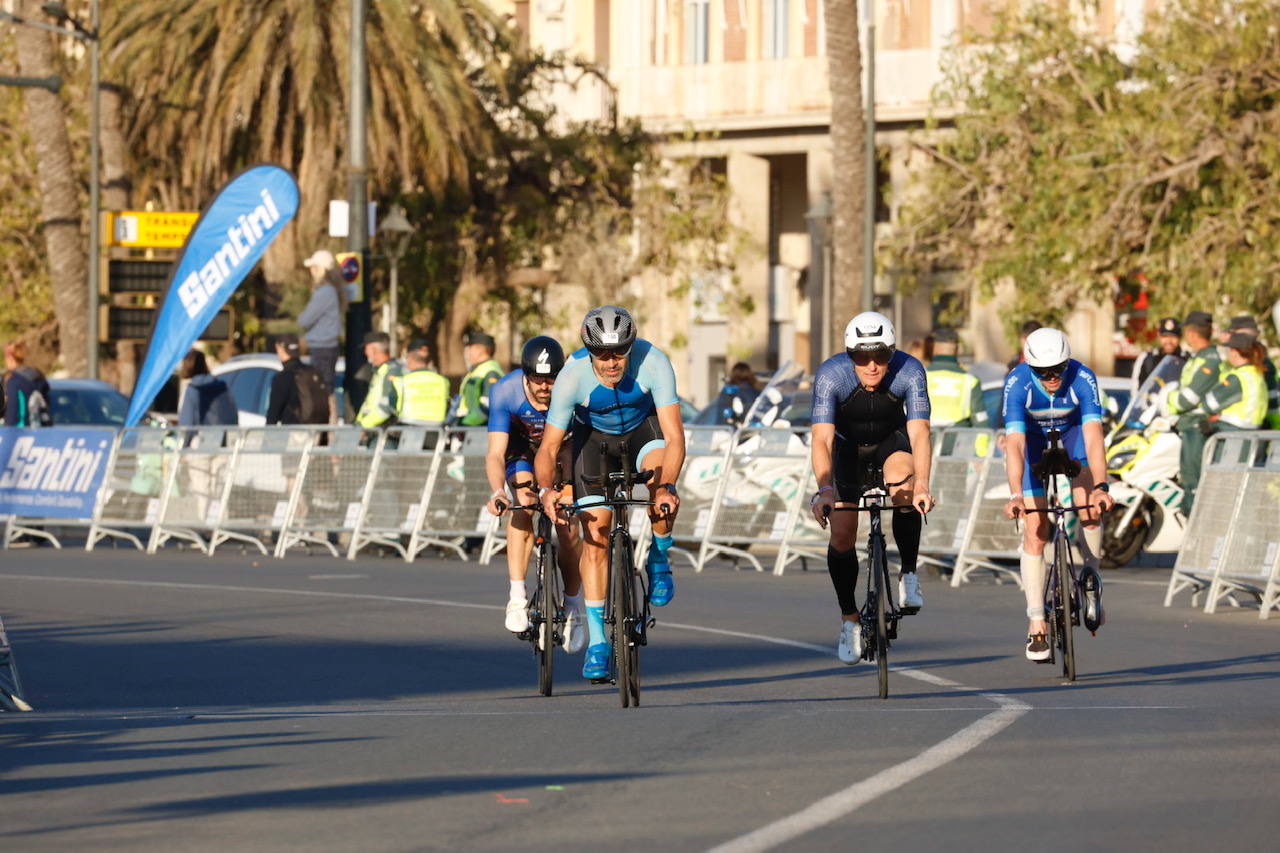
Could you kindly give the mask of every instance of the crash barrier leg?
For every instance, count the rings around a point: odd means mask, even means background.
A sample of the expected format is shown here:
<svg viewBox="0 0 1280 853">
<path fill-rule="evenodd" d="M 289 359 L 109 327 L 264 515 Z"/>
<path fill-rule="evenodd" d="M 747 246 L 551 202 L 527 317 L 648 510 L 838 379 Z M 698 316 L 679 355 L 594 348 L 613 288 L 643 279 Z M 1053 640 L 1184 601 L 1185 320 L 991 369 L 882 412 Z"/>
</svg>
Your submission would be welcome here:
<svg viewBox="0 0 1280 853">
<path fill-rule="evenodd" d="M 1217 447 L 1205 456 L 1206 470 L 1214 470 L 1238 482 L 1236 504 L 1212 575 L 1204 609 L 1207 614 L 1215 613 L 1218 602 L 1225 598 L 1234 606 L 1240 606 L 1236 596 L 1241 593 L 1250 596 L 1259 604 L 1261 618 L 1268 618 L 1271 606 L 1264 606 L 1268 589 L 1275 581 L 1275 568 L 1280 557 L 1280 535 L 1276 522 L 1280 515 L 1280 432 L 1223 432 L 1216 435 Z M 1203 496 L 1199 491 L 1193 513 L 1199 509 Z"/>
<path fill-rule="evenodd" d="M 216 520 L 211 529 L 207 552 L 210 556 L 224 542 L 237 541 L 254 546 L 265 556 L 269 553 L 268 543 L 281 530 L 298 495 L 302 463 L 311 445 L 326 428 L 301 426 L 270 426 L 245 429 L 236 448 L 225 485 L 225 498 L 216 509 Z"/>
<path fill-rule="evenodd" d="M 34 710 L 23 698 L 24 693 L 14 654 L 8 640 L 2 619 L 0 622 L 0 710 L 28 712 Z"/>
<path fill-rule="evenodd" d="M 735 429 L 727 426 L 685 426 L 686 460 L 677 480 L 681 503 L 671 536 L 678 543 L 698 543 L 698 550 L 696 554 L 687 547 L 673 546 L 669 553 L 687 559 L 696 571 L 701 571 L 702 544 L 719 500 L 722 496 L 725 465 L 734 445 Z M 643 541 L 637 540 L 647 554 L 648 542 L 646 536 Z M 639 561 L 642 557 L 639 548 L 636 556 Z"/>
<path fill-rule="evenodd" d="M 375 546 L 393 549 L 407 561 L 412 559 L 416 545 L 415 532 L 419 529 L 441 459 L 440 449 L 447 438 L 442 424 L 426 425 L 398 425 L 386 429 L 382 450 L 350 541 L 346 557 L 352 560 L 365 548 Z"/>
<path fill-rule="evenodd" d="M 243 433 L 235 426 L 203 426 L 154 431 L 162 434 L 160 444 L 166 451 L 163 460 L 164 479 L 146 552 L 152 554 L 172 540 L 187 542 L 207 554 L 218 519 L 225 504 Z"/>
<path fill-rule="evenodd" d="M 1185 590 L 1192 590 L 1191 604 L 1198 607 L 1200 594 L 1214 587 L 1229 541 L 1236 529 L 1235 522 L 1244 498 L 1247 465 L 1241 461 L 1241 453 L 1247 453 L 1250 442 L 1240 433 L 1222 433 L 1210 437 L 1205 445 L 1202 475 L 1195 501 L 1166 591 L 1165 606 L 1170 606 L 1175 596 Z"/>
<path fill-rule="evenodd" d="M 486 427 L 465 427 L 449 429 L 444 433 L 431 491 L 423 502 L 420 522 L 411 541 L 408 559 L 412 559 L 426 547 L 434 546 L 452 549 L 463 559 L 468 559 L 464 544 L 469 539 L 485 539 L 496 519 L 486 510 L 490 492 L 485 466 L 488 440 Z"/>
<path fill-rule="evenodd" d="M 173 463 L 172 457 L 176 444 L 166 441 L 168 430 L 145 427 L 123 428 L 118 434 L 112 462 L 104 477 L 97 503 L 94 522 L 90 528 L 85 545 L 87 551 L 93 551 L 99 543 L 108 538 L 126 540 L 143 551 L 159 516 L 159 509 L 168 469 Z"/>
<path fill-rule="evenodd" d="M 386 430 L 366 431 L 357 427 L 340 427 L 316 432 L 299 466 L 298 478 L 275 548 L 275 557 L 283 557 L 292 547 L 318 545 L 337 558 L 341 553 L 333 540 L 342 535 L 351 536 L 367 506 L 387 439 Z"/>
<path fill-rule="evenodd" d="M 735 443 L 725 458 L 724 470 L 699 553 L 698 570 L 712 557 L 725 555 L 746 560 L 757 571 L 763 572 L 763 564 L 749 549 L 752 545 L 778 545 L 786 538 L 787 524 L 795 518 L 795 500 L 805 489 L 810 470 L 809 450 L 803 439 L 809 431 L 801 430 L 763 428 L 740 431 L 735 437 Z"/>
<path fill-rule="evenodd" d="M 110 458 L 105 471 L 101 486 L 95 500 L 94 512 L 85 543 L 85 551 L 92 551 L 97 542 L 109 537 L 123 540 L 133 545 L 139 550 L 145 550 L 145 546 L 137 535 L 126 530 L 112 526 L 108 521 L 110 501 L 113 494 L 113 487 L 120 475 L 123 464 L 124 446 L 128 430 L 120 430 L 116 435 L 112 445 Z M 145 514 L 141 521 L 146 521 Z"/>
<path fill-rule="evenodd" d="M 22 538 L 46 539 L 55 549 L 62 549 L 62 542 L 47 528 L 92 528 L 103 481 L 109 468 L 117 439 L 116 430 L 108 427 L 53 427 L 29 431 L 14 430 L 12 435 L 18 436 L 9 465 L 15 504 L 24 491 L 31 504 L 14 506 L 17 511 L 5 518 L 3 545 L 6 549 Z"/>
</svg>

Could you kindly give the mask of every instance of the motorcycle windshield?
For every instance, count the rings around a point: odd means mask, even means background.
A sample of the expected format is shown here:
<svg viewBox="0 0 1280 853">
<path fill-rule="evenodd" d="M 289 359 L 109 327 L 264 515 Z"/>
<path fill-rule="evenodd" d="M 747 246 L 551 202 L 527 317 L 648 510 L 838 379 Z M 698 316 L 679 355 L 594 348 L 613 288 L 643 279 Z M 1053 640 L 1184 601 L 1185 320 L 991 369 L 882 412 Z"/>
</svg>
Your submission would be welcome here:
<svg viewBox="0 0 1280 853">
<path fill-rule="evenodd" d="M 1143 412 L 1156 403 L 1159 396 L 1167 385 L 1179 381 L 1184 359 L 1174 355 L 1165 355 L 1148 376 L 1133 396 L 1118 423 L 1140 429 L 1142 425 L 1139 419 Z"/>
<path fill-rule="evenodd" d="M 809 382 L 802 367 L 794 362 L 788 361 L 779 368 L 755 400 L 742 421 L 746 427 L 792 426 L 807 426 L 811 401 L 808 390 Z"/>
</svg>

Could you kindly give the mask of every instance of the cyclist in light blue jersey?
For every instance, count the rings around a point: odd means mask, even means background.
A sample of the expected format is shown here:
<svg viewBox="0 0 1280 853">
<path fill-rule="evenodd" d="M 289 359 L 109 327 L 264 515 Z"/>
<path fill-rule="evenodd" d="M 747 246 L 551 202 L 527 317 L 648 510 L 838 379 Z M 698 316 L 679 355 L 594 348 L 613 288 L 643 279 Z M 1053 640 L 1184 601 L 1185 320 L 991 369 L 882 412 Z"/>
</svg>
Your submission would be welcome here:
<svg viewBox="0 0 1280 853">
<path fill-rule="evenodd" d="M 1048 505 L 1044 487 L 1032 474 L 1031 466 L 1040 460 L 1048 444 L 1047 433 L 1058 430 L 1065 453 L 1082 465 L 1072 484 L 1073 504 L 1091 506 L 1090 510 L 1080 512 L 1081 530 L 1079 543 L 1084 563 L 1082 579 L 1086 593 L 1084 620 L 1091 632 L 1103 623 L 1099 568 L 1102 534 L 1099 515 L 1115 505 L 1108 491 L 1100 393 L 1094 372 L 1070 356 L 1070 345 L 1065 335 L 1057 329 L 1041 328 L 1026 337 L 1023 362 L 1010 371 L 1004 387 L 1005 461 L 1011 496 L 1003 511 L 1012 520 L 1031 508 L 1043 509 Z M 1029 621 L 1026 655 L 1032 662 L 1050 659 L 1044 608 L 1045 565 L 1044 552 L 1051 526 L 1044 512 L 1026 516 L 1020 565 Z"/>
<path fill-rule="evenodd" d="M 607 543 L 611 510 L 588 508 L 603 501 L 605 486 L 599 483 L 587 483 L 584 478 L 599 478 L 608 473 L 602 470 L 602 448 L 611 466 L 618 466 L 625 454 L 633 471 L 654 470 L 649 490 L 656 505 L 650 512 L 654 540 L 648 556 L 649 602 L 657 607 L 671 602 L 675 591 L 667 553 L 672 543 L 671 533 L 679 502 L 675 482 L 686 458 L 683 426 L 671 360 L 651 343 L 637 338 L 634 321 L 625 308 L 604 305 L 587 313 L 582 326 L 583 349 L 573 354 L 557 377 L 535 466 L 541 501 L 551 514 L 561 495 L 555 484 L 555 459 L 568 434 L 572 437 L 575 505 L 583 509 L 583 546 L 581 568 L 589 637 L 583 675 L 586 679 L 606 678 L 612 649 L 607 640 L 603 621 L 607 582 Z"/>
</svg>

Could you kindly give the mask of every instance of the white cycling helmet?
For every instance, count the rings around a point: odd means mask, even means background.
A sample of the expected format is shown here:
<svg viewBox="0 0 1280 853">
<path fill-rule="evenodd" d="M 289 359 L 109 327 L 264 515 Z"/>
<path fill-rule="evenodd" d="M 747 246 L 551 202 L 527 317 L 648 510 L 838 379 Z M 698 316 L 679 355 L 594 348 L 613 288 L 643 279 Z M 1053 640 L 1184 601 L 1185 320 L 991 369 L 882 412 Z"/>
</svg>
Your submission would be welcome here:
<svg viewBox="0 0 1280 853">
<path fill-rule="evenodd" d="M 847 326 L 845 332 L 845 346 L 847 351 L 872 350 L 884 348 L 892 350 L 896 348 L 896 334 L 892 323 L 889 318 L 879 312 L 869 311 L 856 315 Z"/>
<path fill-rule="evenodd" d="M 1043 327 L 1030 333 L 1026 338 L 1023 352 L 1024 360 L 1032 368 L 1046 368 L 1064 364 L 1070 359 L 1071 353 L 1069 341 L 1063 331 L 1051 328 Z"/>
</svg>

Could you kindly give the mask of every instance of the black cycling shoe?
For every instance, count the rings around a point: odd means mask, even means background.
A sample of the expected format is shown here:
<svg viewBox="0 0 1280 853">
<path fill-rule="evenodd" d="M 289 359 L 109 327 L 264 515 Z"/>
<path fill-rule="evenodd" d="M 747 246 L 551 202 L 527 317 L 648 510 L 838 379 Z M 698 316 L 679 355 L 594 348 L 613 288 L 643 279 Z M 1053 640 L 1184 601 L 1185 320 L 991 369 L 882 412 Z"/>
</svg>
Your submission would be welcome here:
<svg viewBox="0 0 1280 853">
<path fill-rule="evenodd" d="M 1096 569 L 1087 566 L 1082 571 L 1081 582 L 1084 592 L 1083 621 L 1086 628 L 1093 634 L 1105 623 L 1105 613 L 1102 602 L 1102 580 Z"/>
<path fill-rule="evenodd" d="M 1036 633 L 1028 635 L 1026 647 L 1026 656 L 1028 660 L 1039 663 L 1047 663 L 1051 661 L 1051 650 L 1045 633 Z"/>
</svg>

